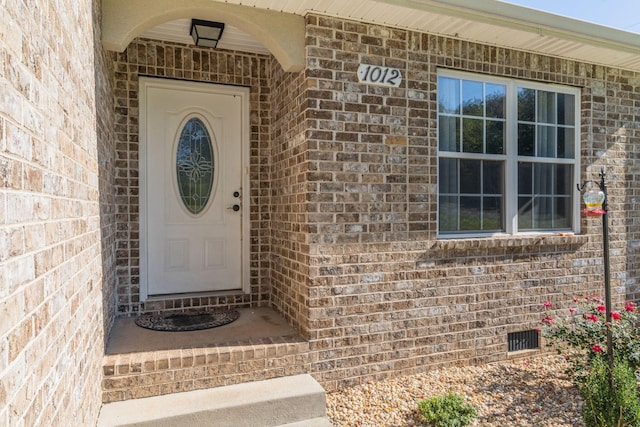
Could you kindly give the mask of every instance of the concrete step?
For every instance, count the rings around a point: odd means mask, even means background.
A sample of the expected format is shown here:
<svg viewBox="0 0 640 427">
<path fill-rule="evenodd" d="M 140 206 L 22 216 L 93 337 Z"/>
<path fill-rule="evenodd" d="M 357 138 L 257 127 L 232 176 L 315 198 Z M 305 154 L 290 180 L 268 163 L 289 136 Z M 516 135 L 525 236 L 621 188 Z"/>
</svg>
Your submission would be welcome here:
<svg viewBox="0 0 640 427">
<path fill-rule="evenodd" d="M 197 427 L 201 426 L 232 427 L 272 427 L 276 426 L 299 427 L 320 427 L 331 426 L 326 417 L 326 397 L 324 389 L 308 374 L 299 375 L 227 386 L 110 403 L 102 405 L 97 427 L 133 426 L 140 427 Z"/>
<path fill-rule="evenodd" d="M 319 418 L 316 418 L 308 420 L 291 423 L 284 424 L 277 427 L 334 427 L 333 425 L 327 417 L 323 417 Z"/>
</svg>

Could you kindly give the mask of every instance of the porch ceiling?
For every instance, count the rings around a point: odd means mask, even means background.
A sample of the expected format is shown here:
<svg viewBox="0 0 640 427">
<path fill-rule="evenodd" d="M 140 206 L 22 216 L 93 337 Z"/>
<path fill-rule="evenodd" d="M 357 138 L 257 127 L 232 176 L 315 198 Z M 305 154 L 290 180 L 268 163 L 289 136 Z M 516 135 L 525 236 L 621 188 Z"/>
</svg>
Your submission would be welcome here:
<svg viewBox="0 0 640 427">
<path fill-rule="evenodd" d="M 275 13 L 303 16 L 310 12 L 425 32 L 440 34 L 462 39 L 593 63 L 640 71 L 640 35 L 509 4 L 493 0 L 383 0 L 204 0 L 212 9 L 232 5 Z M 220 43 L 228 43 L 237 49 L 258 52 L 265 46 L 241 32 L 235 33 L 233 28 Z M 174 22 L 159 23 L 146 36 L 189 43 L 188 35 L 177 35 L 174 30 L 182 24 Z M 302 56 L 290 59 L 296 65 L 292 68 L 299 69 L 304 66 L 304 50 L 297 48 L 297 54 Z M 115 0 L 105 0 L 105 4 L 117 2 L 123 5 L 146 1 L 140 0 L 119 1 Z M 292 34 L 284 43 L 297 43 Z M 249 28 L 239 28 L 248 32 Z"/>
<path fill-rule="evenodd" d="M 276 12 L 271 10 L 212 0 L 182 0 L 178 2 L 174 0 L 103 0 L 102 5 L 102 43 L 105 49 L 119 51 L 123 51 L 132 39 L 160 24 L 178 19 L 195 18 L 222 22 L 243 30 L 259 41 L 276 57 L 286 71 L 300 71 L 304 66 L 304 22 L 302 17 L 294 14 Z"/>
</svg>

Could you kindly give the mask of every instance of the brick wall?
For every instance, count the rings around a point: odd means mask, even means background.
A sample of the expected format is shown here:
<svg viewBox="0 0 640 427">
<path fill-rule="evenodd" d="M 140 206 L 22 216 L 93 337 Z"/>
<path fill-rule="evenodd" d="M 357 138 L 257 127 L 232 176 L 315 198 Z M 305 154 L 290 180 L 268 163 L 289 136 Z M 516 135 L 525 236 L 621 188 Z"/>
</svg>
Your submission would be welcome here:
<svg viewBox="0 0 640 427">
<path fill-rule="evenodd" d="M 313 374 L 328 388 L 444 365 L 490 362 L 507 358 L 506 333 L 539 327 L 541 303 L 551 298 L 561 312 L 575 296 L 602 292 L 603 271 L 601 226 L 598 220 L 582 218 L 580 236 L 515 237 L 494 239 L 436 240 L 437 144 L 436 76 L 440 68 L 581 87 L 581 170 L 583 179 L 596 179 L 601 166 L 606 166 L 610 185 L 611 264 L 616 303 L 640 297 L 636 255 L 640 247 L 635 182 L 640 166 L 634 154 L 639 138 L 636 122 L 640 76 L 630 72 L 448 38 L 320 16 L 307 16 L 307 69 L 301 73 L 284 73 L 271 57 L 233 52 L 204 50 L 163 42 L 136 39 L 116 60 L 115 77 L 117 143 L 115 165 L 116 192 L 117 296 L 119 313 L 211 306 L 271 304 L 309 339 Z M 139 279 L 137 82 L 139 74 L 248 85 L 252 92 L 251 167 L 251 294 L 227 297 L 189 298 L 142 304 L 139 300 Z M 401 68 L 404 80 L 398 89 L 358 84 L 355 72 L 360 62 Z"/>
<path fill-rule="evenodd" d="M 436 70 L 444 68 L 581 87 L 582 177 L 595 180 L 601 166 L 606 166 L 610 183 L 611 263 L 615 302 L 620 303 L 629 289 L 631 298 L 638 298 L 638 274 L 635 270 L 638 235 L 635 178 L 639 165 L 633 153 L 640 140 L 636 125 L 640 76 L 629 72 L 431 35 L 312 15 L 307 17 L 307 137 L 309 165 L 308 190 L 310 275 L 309 322 L 314 375 L 329 389 L 391 375 L 410 373 L 431 366 L 490 362 L 507 358 L 506 333 L 538 327 L 542 303 L 549 298 L 565 309 L 574 295 L 602 293 L 602 229 L 599 220 L 582 219 L 582 236 L 522 237 L 436 241 L 437 187 L 436 162 L 437 133 Z M 357 83 L 356 70 L 360 63 L 401 68 L 404 81 L 399 88 L 385 88 Z"/>
<path fill-rule="evenodd" d="M 637 182 L 640 166 L 637 156 L 640 77 L 637 73 L 390 28 L 312 15 L 307 18 L 307 70 L 298 74 L 283 73 L 271 57 L 233 52 L 200 50 L 164 42 L 135 40 L 122 55 L 104 54 L 99 43 L 100 1 L 74 3 L 68 0 L 38 7 L 0 6 L 5 31 L 0 31 L 0 416 L 0 425 L 92 425 L 100 404 L 101 364 L 105 335 L 117 313 L 204 306 L 272 304 L 309 339 L 313 374 L 328 388 L 444 365 L 480 363 L 506 358 L 506 333 L 536 327 L 542 302 L 551 298 L 564 310 L 574 295 L 602 292 L 602 231 L 598 220 L 582 219 L 582 235 L 436 241 L 436 74 L 439 67 L 581 87 L 582 177 L 595 180 L 600 167 L 606 166 L 610 185 L 611 263 L 616 302 L 640 298 L 640 225 Z M 251 86 L 251 293 L 226 297 L 178 299 L 161 303 L 140 304 L 139 291 L 137 78 L 140 74 Z M 402 68 L 404 84 L 394 89 L 359 84 L 354 74 L 359 62 Z"/>
<path fill-rule="evenodd" d="M 98 147 L 96 129 L 96 97 L 109 92 L 109 82 L 102 86 L 103 92 L 96 94 L 96 80 L 104 83 L 108 56 L 102 56 L 99 40 L 94 46 L 94 36 L 99 37 L 99 1 L 62 1 L 26 5 L 21 2 L 3 2 L 0 6 L 2 25 L 0 32 L 0 426 L 70 425 L 93 425 L 100 406 L 101 363 L 103 354 L 103 328 L 110 323 L 103 316 L 103 286 L 112 287 L 108 272 L 103 278 L 102 266 L 111 265 L 109 251 L 102 256 L 101 229 L 109 240 L 114 226 L 109 214 L 100 219 L 99 192 L 110 178 L 100 173 L 100 160 L 109 163 L 108 144 L 111 111 L 108 100 L 101 100 L 100 111 L 105 117 L 98 126 L 102 145 Z M 106 313 L 114 311 L 105 306 Z"/>
<path fill-rule="evenodd" d="M 117 289 L 117 313 L 122 314 L 202 307 L 255 306 L 267 304 L 270 292 L 269 271 L 269 200 L 270 106 L 269 66 L 272 57 L 263 55 L 197 48 L 174 43 L 135 39 L 123 53 L 116 54 L 115 65 L 116 131 L 117 136 L 115 168 L 116 180 L 115 192 L 117 227 L 116 273 Z M 251 292 L 247 294 L 207 297 L 182 298 L 142 303 L 140 299 L 139 279 L 140 243 L 139 227 L 138 122 L 138 79 L 139 75 L 248 86 L 251 90 L 250 99 L 250 201 L 251 205 L 250 234 L 250 276 Z"/>
<path fill-rule="evenodd" d="M 115 55 L 111 52 L 102 51 L 101 42 L 100 26 L 96 25 L 94 30 L 96 73 L 95 91 L 96 103 L 96 127 L 98 147 L 98 158 L 100 221 L 102 267 L 103 333 L 106 338 L 116 316 L 116 282 L 115 278 L 116 264 L 116 199 L 115 182 L 116 130 L 114 96 L 114 70 L 113 61 Z M 101 9 L 96 4 L 93 9 L 95 14 Z M 101 22 L 101 18 L 97 16 L 93 22 Z"/>
<path fill-rule="evenodd" d="M 272 62 L 272 130 L 270 172 L 271 170 L 270 195 L 270 231 L 271 243 L 269 248 L 271 260 L 271 304 L 292 324 L 307 337 L 309 326 L 308 300 L 309 294 L 309 247 L 308 236 L 312 229 L 309 218 L 315 214 L 307 212 L 308 200 L 318 200 L 329 195 L 309 192 L 308 176 L 319 172 L 310 169 L 309 148 L 306 139 L 308 117 L 306 113 L 308 106 L 305 99 L 305 79 L 303 73 L 284 73 L 277 62 Z"/>
</svg>

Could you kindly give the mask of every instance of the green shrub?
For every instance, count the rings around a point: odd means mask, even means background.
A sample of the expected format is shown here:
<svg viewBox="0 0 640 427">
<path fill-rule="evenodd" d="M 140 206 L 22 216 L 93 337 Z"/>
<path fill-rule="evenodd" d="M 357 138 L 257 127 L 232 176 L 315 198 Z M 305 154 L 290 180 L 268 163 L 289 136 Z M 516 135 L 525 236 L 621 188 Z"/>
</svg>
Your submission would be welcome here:
<svg viewBox="0 0 640 427">
<path fill-rule="evenodd" d="M 421 415 L 427 426 L 434 427 L 462 427 L 467 425 L 471 420 L 477 416 L 477 411 L 472 405 L 468 404 L 462 396 L 454 393 L 449 393 L 442 396 L 438 396 L 423 400 L 418 403 L 418 408 Z"/>
<path fill-rule="evenodd" d="M 613 374 L 614 387 L 611 389 L 608 375 L 609 367 L 604 357 L 597 357 L 592 360 L 589 372 L 578 382 L 578 387 L 585 402 L 582 412 L 583 419 L 587 427 L 640 427 L 640 402 L 638 398 L 636 379 L 633 370 L 627 361 L 618 359 L 614 365 Z"/>
</svg>

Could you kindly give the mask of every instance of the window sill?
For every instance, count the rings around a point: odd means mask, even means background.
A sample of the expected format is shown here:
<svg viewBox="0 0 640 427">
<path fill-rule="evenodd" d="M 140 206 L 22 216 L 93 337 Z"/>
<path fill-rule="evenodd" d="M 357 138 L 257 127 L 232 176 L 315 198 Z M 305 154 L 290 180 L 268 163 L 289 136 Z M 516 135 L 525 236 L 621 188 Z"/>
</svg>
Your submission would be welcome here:
<svg viewBox="0 0 640 427">
<path fill-rule="evenodd" d="M 536 249 L 530 252 L 539 252 L 541 248 L 558 247 L 566 247 L 567 249 L 584 245 L 588 242 L 589 235 L 577 235 L 568 233 L 558 234 L 517 235 L 453 239 L 453 238 L 434 241 L 431 249 L 447 251 L 452 250 L 487 249 L 499 249 L 520 248 L 527 252 L 526 248 Z"/>
</svg>

